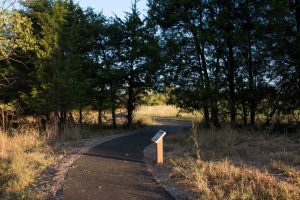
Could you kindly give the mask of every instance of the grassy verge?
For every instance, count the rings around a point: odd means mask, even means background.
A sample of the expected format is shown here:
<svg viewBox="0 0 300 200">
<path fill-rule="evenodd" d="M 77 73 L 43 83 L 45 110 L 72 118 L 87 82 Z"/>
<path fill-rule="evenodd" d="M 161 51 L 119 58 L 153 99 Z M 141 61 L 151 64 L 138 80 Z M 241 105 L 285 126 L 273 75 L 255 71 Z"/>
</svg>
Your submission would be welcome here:
<svg viewBox="0 0 300 200">
<path fill-rule="evenodd" d="M 81 142 L 81 139 L 88 138 L 111 135 L 120 133 L 124 130 L 112 130 L 114 129 L 106 130 L 96 130 L 86 127 L 81 128 L 75 127 L 66 127 L 63 132 L 59 133 L 59 135 L 55 134 L 53 126 L 48 127 L 46 132 L 40 132 L 35 126 L 25 125 L 7 134 L 0 133 L 0 199 L 24 199 L 28 200 L 33 199 L 44 199 L 44 194 L 41 192 L 32 192 L 28 186 L 32 184 L 47 167 L 55 163 L 65 151 L 72 148 Z"/>
<path fill-rule="evenodd" d="M 54 152 L 48 144 L 45 138 L 41 137 L 35 129 L 27 127 L 24 127 L 14 131 L 10 136 L 0 133 L 0 193 L 1 199 L 31 199 L 40 198 L 40 194 L 31 194 L 30 191 L 26 190 L 26 186 L 33 182 L 38 175 L 48 166 L 54 162 L 55 160 Z"/>
<path fill-rule="evenodd" d="M 267 134 L 242 130 L 233 130 L 229 129 L 217 130 L 199 130 L 194 126 L 191 131 L 184 133 L 178 133 L 169 137 L 167 141 L 166 151 L 172 166 L 171 176 L 180 184 L 190 190 L 196 199 L 282 199 L 293 200 L 300 199 L 300 140 L 299 135 L 291 137 L 283 136 L 272 136 Z"/>
</svg>

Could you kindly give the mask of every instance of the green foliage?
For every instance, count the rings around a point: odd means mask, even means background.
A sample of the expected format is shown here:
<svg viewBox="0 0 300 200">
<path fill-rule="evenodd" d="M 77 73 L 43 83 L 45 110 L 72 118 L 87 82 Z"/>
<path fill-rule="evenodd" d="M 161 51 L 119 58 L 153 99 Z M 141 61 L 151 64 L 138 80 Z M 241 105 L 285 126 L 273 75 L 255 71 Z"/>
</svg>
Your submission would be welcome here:
<svg viewBox="0 0 300 200">
<path fill-rule="evenodd" d="M 0 43 L 1 103 L 19 102 L 26 114 L 38 114 L 53 115 L 64 123 L 67 119 L 67 113 L 75 109 L 81 110 L 87 106 L 99 111 L 99 125 L 104 110 L 111 110 L 114 127 L 115 125 L 115 113 L 118 108 L 126 108 L 128 115 L 128 125 L 132 123 L 134 110 L 139 104 L 158 105 L 165 102 L 164 96 L 154 92 L 167 90 L 167 103 L 173 104 L 187 111 L 202 111 L 207 128 L 211 123 L 218 127 L 221 120 L 230 118 L 233 127 L 240 121 L 247 125 L 254 126 L 258 116 L 263 116 L 267 126 L 274 116 L 297 116 L 300 104 L 299 30 L 300 30 L 299 1 L 275 1 L 265 2 L 254 0 L 231 1 L 157 0 L 148 1 L 149 11 L 145 19 L 141 16 L 134 1 L 130 12 L 122 19 L 116 16 L 108 18 L 92 9 L 84 10 L 71 0 L 24 0 L 22 10 L 10 9 L 0 9 Z"/>
<path fill-rule="evenodd" d="M 149 92 L 143 96 L 141 100 L 143 105 L 149 106 L 153 106 L 164 105 L 166 104 L 166 98 L 167 98 L 165 94 L 153 92 Z"/>
<path fill-rule="evenodd" d="M 37 49 L 36 44 L 36 40 L 32 33 L 32 23 L 27 17 L 23 16 L 18 12 L 13 10 L 6 10 L 8 9 L 0 11 L 0 61 L 7 60 L 11 59 L 12 54 L 19 50 L 25 52 L 32 51 Z"/>
<path fill-rule="evenodd" d="M 172 89 L 170 102 L 182 108 L 190 110 L 203 110 L 206 124 L 212 122 L 218 126 L 219 118 L 231 117 L 231 124 L 235 127 L 237 119 L 242 119 L 245 126 L 250 122 L 253 127 L 259 111 L 263 107 L 268 110 L 265 115 L 266 125 L 275 113 L 285 115 L 293 115 L 299 109 L 300 89 L 299 57 L 294 54 L 299 51 L 300 10 L 298 1 L 275 1 L 265 2 L 253 0 L 233 1 L 197 1 L 155 0 L 149 2 L 149 17 L 151 21 L 162 29 L 161 36 L 161 42 L 164 46 L 163 54 L 166 59 L 165 72 L 164 77 Z M 265 101 L 269 102 L 269 106 L 265 107 Z"/>
</svg>

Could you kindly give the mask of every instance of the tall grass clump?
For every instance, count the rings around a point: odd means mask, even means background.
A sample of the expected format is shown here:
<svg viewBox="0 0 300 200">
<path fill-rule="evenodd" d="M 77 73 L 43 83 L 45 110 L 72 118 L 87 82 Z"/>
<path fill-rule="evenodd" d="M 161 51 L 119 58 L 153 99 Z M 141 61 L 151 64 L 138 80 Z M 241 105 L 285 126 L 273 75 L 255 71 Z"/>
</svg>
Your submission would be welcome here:
<svg viewBox="0 0 300 200">
<path fill-rule="evenodd" d="M 5 133 L 0 131 L 0 199 L 10 199 L 8 200 L 23 199 L 27 200 L 34 199 L 43 199 L 43 194 L 38 191 L 33 193 L 30 189 L 30 186 L 47 167 L 55 162 L 58 158 L 57 154 L 63 150 L 72 146 L 73 142 L 76 144 L 77 139 L 89 138 L 100 133 L 89 126 L 81 126 L 75 123 L 65 123 L 63 126 L 56 121 L 51 121 L 43 126 L 33 120 L 31 126 L 28 121 L 26 121 L 16 129 L 11 129 Z M 113 130 L 102 130 L 100 135 L 109 135 L 119 133 L 119 131 Z"/>
<path fill-rule="evenodd" d="M 175 164 L 173 170 L 173 175 L 193 191 L 195 198 L 212 200 L 235 199 L 258 199 L 262 200 L 275 199 L 297 200 L 300 199 L 300 187 L 284 181 L 281 181 L 265 172 L 260 172 L 259 170 L 244 166 L 237 167 L 234 164 L 227 160 L 214 162 L 207 162 L 200 160 L 187 159 L 183 162 Z"/>
<path fill-rule="evenodd" d="M 237 135 L 238 135 L 236 131 L 229 128 L 225 128 L 221 130 L 217 129 L 204 129 L 200 131 L 198 126 L 196 122 L 192 124 L 191 133 L 189 139 L 192 148 L 190 153 L 193 154 L 199 159 L 203 157 L 205 158 L 209 156 L 211 159 L 213 155 L 220 154 L 230 154 L 233 150 L 235 144 L 237 140 Z M 210 155 L 206 154 L 208 153 L 212 153 Z"/>
<path fill-rule="evenodd" d="M 189 137 L 180 137 L 187 142 L 180 142 L 185 146 L 172 144 L 167 144 L 167 146 L 175 146 L 173 153 L 168 152 L 167 155 L 173 155 L 170 160 L 172 165 L 171 176 L 177 181 L 192 192 L 195 199 L 223 200 L 224 199 L 256 199 L 267 200 L 271 199 L 294 200 L 300 199 L 300 175 L 299 171 L 300 165 L 300 139 L 290 138 L 286 136 L 279 136 L 269 135 L 248 130 L 227 128 L 219 129 L 199 129 L 198 124 L 193 124 Z M 171 138 L 179 136 L 174 135 L 167 141 L 168 143 L 176 141 Z"/>
<path fill-rule="evenodd" d="M 29 193 L 25 192 L 25 188 L 34 181 L 41 172 L 54 161 L 52 151 L 48 145 L 45 137 L 40 135 L 40 132 L 36 128 L 29 126 L 24 126 L 20 128 L 12 131 L 9 135 L 0 132 L 0 196 L 4 199 L 17 199 L 22 198 L 29 199 Z"/>
</svg>

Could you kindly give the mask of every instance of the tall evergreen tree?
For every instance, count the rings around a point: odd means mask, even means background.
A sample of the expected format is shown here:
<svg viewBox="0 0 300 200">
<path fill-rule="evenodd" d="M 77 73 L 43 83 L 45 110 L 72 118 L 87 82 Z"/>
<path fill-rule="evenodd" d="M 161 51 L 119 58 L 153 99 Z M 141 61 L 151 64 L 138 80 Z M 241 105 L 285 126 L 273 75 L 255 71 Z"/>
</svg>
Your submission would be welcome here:
<svg viewBox="0 0 300 200">
<path fill-rule="evenodd" d="M 151 31 L 151 26 L 147 26 L 146 21 L 141 19 L 140 14 L 136 6 L 137 2 L 135 1 L 132 6 L 132 11 L 126 15 L 124 20 L 117 18 L 114 25 L 117 26 L 120 34 L 119 41 L 115 40 L 116 48 L 120 50 L 117 52 L 118 60 L 115 64 L 121 73 L 120 74 L 124 81 L 123 88 L 126 93 L 126 101 L 125 106 L 127 110 L 128 122 L 128 127 L 132 126 L 133 120 L 133 113 L 140 99 L 140 95 L 152 87 L 153 83 L 153 76 L 159 63 L 159 54 L 157 54 L 157 49 L 159 48 L 157 39 L 155 39 L 155 35 L 150 35 Z"/>
</svg>

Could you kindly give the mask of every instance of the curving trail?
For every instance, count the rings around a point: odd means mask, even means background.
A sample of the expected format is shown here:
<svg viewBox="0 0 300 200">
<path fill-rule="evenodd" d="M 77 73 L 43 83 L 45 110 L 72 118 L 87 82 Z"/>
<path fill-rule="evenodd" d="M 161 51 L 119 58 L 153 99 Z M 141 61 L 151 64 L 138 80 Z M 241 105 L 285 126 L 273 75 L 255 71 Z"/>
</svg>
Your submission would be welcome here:
<svg viewBox="0 0 300 200">
<path fill-rule="evenodd" d="M 115 139 L 95 147 L 85 154 L 78 160 L 77 160 L 69 171 L 67 177 L 63 190 L 62 199 L 67 200 L 139 200 L 146 200 L 173 199 L 152 177 L 150 173 L 147 170 L 144 161 L 143 151 L 151 142 L 150 140 L 156 132 L 160 129 L 166 130 L 169 135 L 191 124 L 189 122 L 185 122 L 173 120 L 169 120 L 161 121 L 161 119 L 159 124 L 165 124 L 150 127 L 146 130 L 142 130 L 136 134 Z"/>
</svg>

